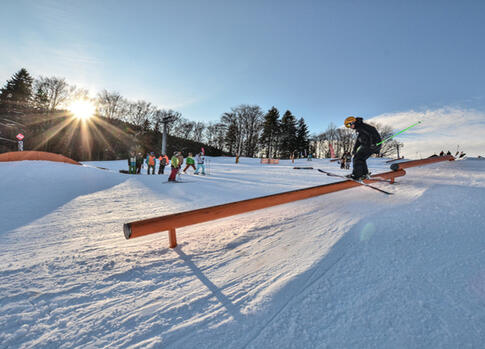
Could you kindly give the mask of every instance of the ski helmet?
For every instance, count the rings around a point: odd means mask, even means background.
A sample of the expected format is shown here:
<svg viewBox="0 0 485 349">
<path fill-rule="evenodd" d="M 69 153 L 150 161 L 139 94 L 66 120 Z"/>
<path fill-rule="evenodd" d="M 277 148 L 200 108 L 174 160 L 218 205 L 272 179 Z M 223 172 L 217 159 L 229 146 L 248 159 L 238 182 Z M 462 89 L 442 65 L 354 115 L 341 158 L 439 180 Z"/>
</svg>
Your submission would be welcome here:
<svg viewBox="0 0 485 349">
<path fill-rule="evenodd" d="M 351 124 L 356 122 L 356 118 L 354 116 L 350 116 L 346 118 L 344 122 L 345 127 L 350 128 Z"/>
</svg>

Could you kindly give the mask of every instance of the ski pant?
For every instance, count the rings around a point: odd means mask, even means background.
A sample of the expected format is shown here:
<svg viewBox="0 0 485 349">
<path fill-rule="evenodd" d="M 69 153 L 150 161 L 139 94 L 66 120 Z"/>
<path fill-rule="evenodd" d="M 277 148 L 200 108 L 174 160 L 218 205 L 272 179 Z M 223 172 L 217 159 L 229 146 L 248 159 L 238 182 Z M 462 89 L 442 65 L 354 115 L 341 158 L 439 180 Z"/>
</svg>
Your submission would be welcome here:
<svg viewBox="0 0 485 349">
<path fill-rule="evenodd" d="M 196 168 L 194 164 L 187 164 L 184 170 L 182 171 L 185 172 L 189 167 L 193 167 L 194 170 L 196 170 Z"/>
<path fill-rule="evenodd" d="M 152 173 L 154 176 L 155 172 L 155 165 L 148 165 L 147 175 L 148 174 L 149 176 L 150 172 L 150 169 L 152 169 Z"/>
<path fill-rule="evenodd" d="M 160 164 L 158 174 L 161 175 L 159 174 L 164 174 L 164 171 L 165 165 Z"/>
<path fill-rule="evenodd" d="M 176 178 L 179 168 L 176 168 L 172 167 L 170 177 L 169 175 L 168 181 L 176 181 Z"/>
<path fill-rule="evenodd" d="M 203 163 L 199 163 L 198 162 L 197 167 L 194 173 L 194 174 L 198 174 L 200 169 L 202 169 L 202 174 L 205 174 L 205 165 Z"/>
<path fill-rule="evenodd" d="M 130 164 L 129 169 L 129 174 L 136 174 L 136 164 Z"/>
<path fill-rule="evenodd" d="M 364 147 L 361 146 L 358 150 L 354 156 L 353 161 L 353 176 L 357 178 L 366 175 L 368 172 L 368 168 L 366 162 L 366 161 L 371 155 L 375 153 L 379 153 L 380 148 L 377 150 Z"/>
</svg>

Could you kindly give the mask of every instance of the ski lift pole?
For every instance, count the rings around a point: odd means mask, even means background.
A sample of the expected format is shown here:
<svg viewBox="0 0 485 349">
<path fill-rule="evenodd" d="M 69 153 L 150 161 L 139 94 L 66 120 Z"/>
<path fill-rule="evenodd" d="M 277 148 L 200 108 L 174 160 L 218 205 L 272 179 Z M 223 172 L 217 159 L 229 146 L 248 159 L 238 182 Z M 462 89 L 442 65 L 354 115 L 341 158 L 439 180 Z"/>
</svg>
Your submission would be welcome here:
<svg viewBox="0 0 485 349">
<path fill-rule="evenodd" d="M 400 131 L 397 133 L 376 144 L 377 145 L 379 145 L 387 141 L 404 132 L 413 127 L 414 127 L 419 124 L 423 122 L 422 121 L 418 121 L 418 122 L 401 131 Z"/>
</svg>

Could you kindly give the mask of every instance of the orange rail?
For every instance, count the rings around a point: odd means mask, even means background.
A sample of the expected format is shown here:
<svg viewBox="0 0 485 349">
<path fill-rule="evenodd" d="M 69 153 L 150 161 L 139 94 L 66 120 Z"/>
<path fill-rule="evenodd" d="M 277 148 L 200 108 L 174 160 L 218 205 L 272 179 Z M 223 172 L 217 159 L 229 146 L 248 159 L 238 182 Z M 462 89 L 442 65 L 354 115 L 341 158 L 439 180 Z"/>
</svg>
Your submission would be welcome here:
<svg viewBox="0 0 485 349">
<path fill-rule="evenodd" d="M 419 160 L 407 161 L 399 163 L 396 163 L 392 164 L 390 168 L 395 171 L 400 169 L 404 169 L 406 168 L 419 166 L 432 163 L 446 161 L 452 161 L 456 159 L 451 155 L 446 155 L 444 156 L 440 156 Z"/>
<path fill-rule="evenodd" d="M 317 196 L 351 188 L 361 185 L 354 181 L 349 180 L 276 194 L 220 205 L 193 210 L 137 221 L 124 224 L 124 234 L 126 239 L 134 238 L 154 233 L 165 231 L 169 231 L 169 245 L 171 249 L 177 246 L 176 235 L 176 229 L 186 226 L 205 222 L 248 212 Z M 389 179 L 392 183 L 395 177 L 405 176 L 405 170 L 399 170 L 384 173 L 373 176 L 382 179 Z M 374 180 L 370 179 L 365 182 L 374 182 Z"/>
</svg>

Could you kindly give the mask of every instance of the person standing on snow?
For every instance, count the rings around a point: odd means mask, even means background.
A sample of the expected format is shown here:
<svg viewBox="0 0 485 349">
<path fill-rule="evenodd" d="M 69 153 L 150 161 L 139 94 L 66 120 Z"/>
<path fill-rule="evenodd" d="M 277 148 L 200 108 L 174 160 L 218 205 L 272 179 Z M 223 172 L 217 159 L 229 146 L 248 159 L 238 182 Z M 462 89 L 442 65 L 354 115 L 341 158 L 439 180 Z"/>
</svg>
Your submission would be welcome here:
<svg viewBox="0 0 485 349">
<path fill-rule="evenodd" d="M 155 173 L 155 157 L 154 152 L 150 152 L 147 157 L 146 160 L 148 167 L 147 173 L 149 176 L 150 172 L 150 169 L 152 169 L 152 175 L 156 174 Z"/>
<path fill-rule="evenodd" d="M 141 173 L 141 169 L 143 162 L 143 158 L 141 153 L 138 153 L 137 157 L 136 158 L 136 174 L 140 174 Z"/>
<path fill-rule="evenodd" d="M 158 174 L 164 174 L 164 170 L 165 166 L 167 166 L 169 162 L 168 156 L 166 154 L 162 154 L 159 158 L 159 169 Z"/>
<path fill-rule="evenodd" d="M 179 152 L 174 152 L 174 154 L 171 159 L 171 167 L 172 165 L 171 173 L 168 179 L 169 182 L 175 182 L 178 171 L 180 167 L 180 163 L 178 155 L 181 153 Z"/>
<path fill-rule="evenodd" d="M 363 118 L 351 116 L 345 119 L 344 125 L 348 128 L 354 129 L 357 133 L 357 139 L 353 149 L 354 158 L 353 159 L 353 173 L 346 176 L 356 180 L 361 180 L 367 178 L 369 172 L 366 161 L 372 154 L 378 154 L 382 147 L 376 143 L 381 142 L 381 137 L 376 128 L 370 125 L 363 123 Z"/>
<path fill-rule="evenodd" d="M 194 171 L 194 175 L 198 175 L 200 169 L 202 169 L 202 175 L 205 175 L 205 166 L 204 161 L 205 163 L 205 157 L 202 152 L 196 155 L 195 160 L 197 163 L 197 167 L 195 173 Z"/>
<path fill-rule="evenodd" d="M 136 157 L 134 152 L 131 152 L 129 157 L 128 160 L 129 170 L 129 174 L 136 174 Z"/>
<path fill-rule="evenodd" d="M 351 160 L 352 162 L 352 157 L 351 153 L 347 151 L 344 156 L 345 156 L 345 169 L 349 170 L 348 169 L 350 168 Z"/>
</svg>

